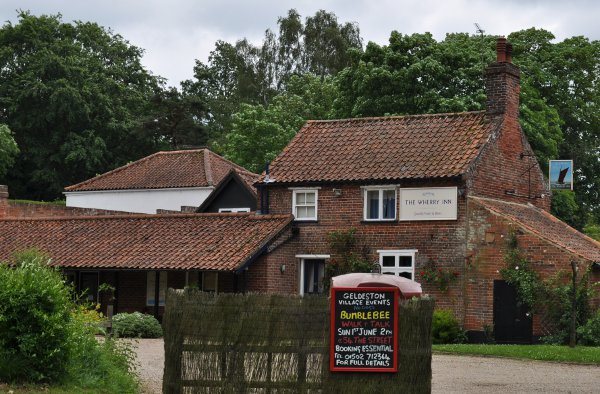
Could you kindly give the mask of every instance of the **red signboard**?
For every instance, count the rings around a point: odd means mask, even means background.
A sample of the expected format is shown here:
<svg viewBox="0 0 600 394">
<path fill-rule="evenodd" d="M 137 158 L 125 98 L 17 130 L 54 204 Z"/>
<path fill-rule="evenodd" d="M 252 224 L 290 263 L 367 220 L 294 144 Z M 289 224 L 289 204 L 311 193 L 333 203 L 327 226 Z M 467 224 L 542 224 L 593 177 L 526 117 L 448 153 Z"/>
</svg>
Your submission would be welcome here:
<svg viewBox="0 0 600 394">
<path fill-rule="evenodd" d="M 397 372 L 398 324 L 398 306 L 399 292 L 398 288 L 386 287 L 367 287 L 363 288 L 331 288 L 330 354 L 330 371 L 344 372 Z"/>
</svg>

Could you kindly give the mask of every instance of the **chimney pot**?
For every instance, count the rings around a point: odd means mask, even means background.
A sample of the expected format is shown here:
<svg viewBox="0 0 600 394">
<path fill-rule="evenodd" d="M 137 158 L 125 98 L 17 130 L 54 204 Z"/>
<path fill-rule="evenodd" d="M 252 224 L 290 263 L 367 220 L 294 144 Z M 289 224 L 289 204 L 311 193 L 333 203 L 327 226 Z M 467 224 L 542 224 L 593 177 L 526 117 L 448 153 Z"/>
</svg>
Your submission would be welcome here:
<svg viewBox="0 0 600 394">
<path fill-rule="evenodd" d="M 497 52 L 497 62 L 499 63 L 506 62 L 507 60 L 507 39 L 504 37 L 499 37 L 497 40 L 496 48 Z"/>
</svg>

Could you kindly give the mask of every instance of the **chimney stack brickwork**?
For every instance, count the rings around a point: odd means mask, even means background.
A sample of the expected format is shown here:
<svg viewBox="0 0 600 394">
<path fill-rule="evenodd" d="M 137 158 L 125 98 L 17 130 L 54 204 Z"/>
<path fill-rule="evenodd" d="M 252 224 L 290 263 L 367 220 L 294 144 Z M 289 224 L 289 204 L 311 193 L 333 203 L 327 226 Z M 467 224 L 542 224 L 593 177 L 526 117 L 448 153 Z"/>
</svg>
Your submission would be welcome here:
<svg viewBox="0 0 600 394">
<path fill-rule="evenodd" d="M 486 68 L 485 77 L 485 86 L 487 97 L 486 108 L 488 113 L 492 115 L 498 115 L 503 114 L 514 119 L 518 119 L 519 113 L 520 75 L 520 69 L 512 63 L 512 46 L 504 37 L 500 37 L 497 42 L 497 61 Z"/>
<path fill-rule="evenodd" d="M 8 205 L 8 196 L 9 198 L 8 187 L 5 185 L 0 185 L 0 218 L 4 217 L 7 215 Z"/>
</svg>

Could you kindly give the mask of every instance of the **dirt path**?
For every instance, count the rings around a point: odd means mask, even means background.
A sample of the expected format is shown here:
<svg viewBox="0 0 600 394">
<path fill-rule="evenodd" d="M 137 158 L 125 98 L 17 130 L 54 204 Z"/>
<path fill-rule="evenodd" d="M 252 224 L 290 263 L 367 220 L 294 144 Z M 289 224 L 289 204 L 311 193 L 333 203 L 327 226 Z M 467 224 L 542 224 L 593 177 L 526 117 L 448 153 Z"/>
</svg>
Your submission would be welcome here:
<svg viewBox="0 0 600 394">
<path fill-rule="evenodd" d="M 587 366 L 568 364 L 481 357 L 442 355 L 434 355 L 432 364 L 433 376 L 433 393 L 595 393 L 600 392 L 600 366 Z M 163 339 L 142 339 L 133 344 L 137 350 L 140 377 L 144 393 L 161 393 L 164 357 Z"/>
</svg>

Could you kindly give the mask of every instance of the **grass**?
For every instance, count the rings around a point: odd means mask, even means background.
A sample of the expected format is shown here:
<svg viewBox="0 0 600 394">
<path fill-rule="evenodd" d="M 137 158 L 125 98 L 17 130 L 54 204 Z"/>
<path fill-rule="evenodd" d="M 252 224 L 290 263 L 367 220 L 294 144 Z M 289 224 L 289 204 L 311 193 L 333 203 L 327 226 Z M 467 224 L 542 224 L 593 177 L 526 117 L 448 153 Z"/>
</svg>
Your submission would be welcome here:
<svg viewBox="0 0 600 394">
<path fill-rule="evenodd" d="M 600 365 L 600 347 L 587 347 L 579 346 L 575 348 L 569 348 L 568 346 L 546 345 L 488 345 L 466 344 L 447 344 L 445 345 L 433 345 L 433 349 L 434 353 L 458 354 L 463 355 L 475 355 L 521 359 L 560 362 Z"/>
<path fill-rule="evenodd" d="M 10 199 L 9 201 L 13 203 L 22 204 L 43 205 L 52 205 L 65 206 L 66 204 L 66 200 L 44 201 L 31 200 L 15 199 Z"/>
</svg>

